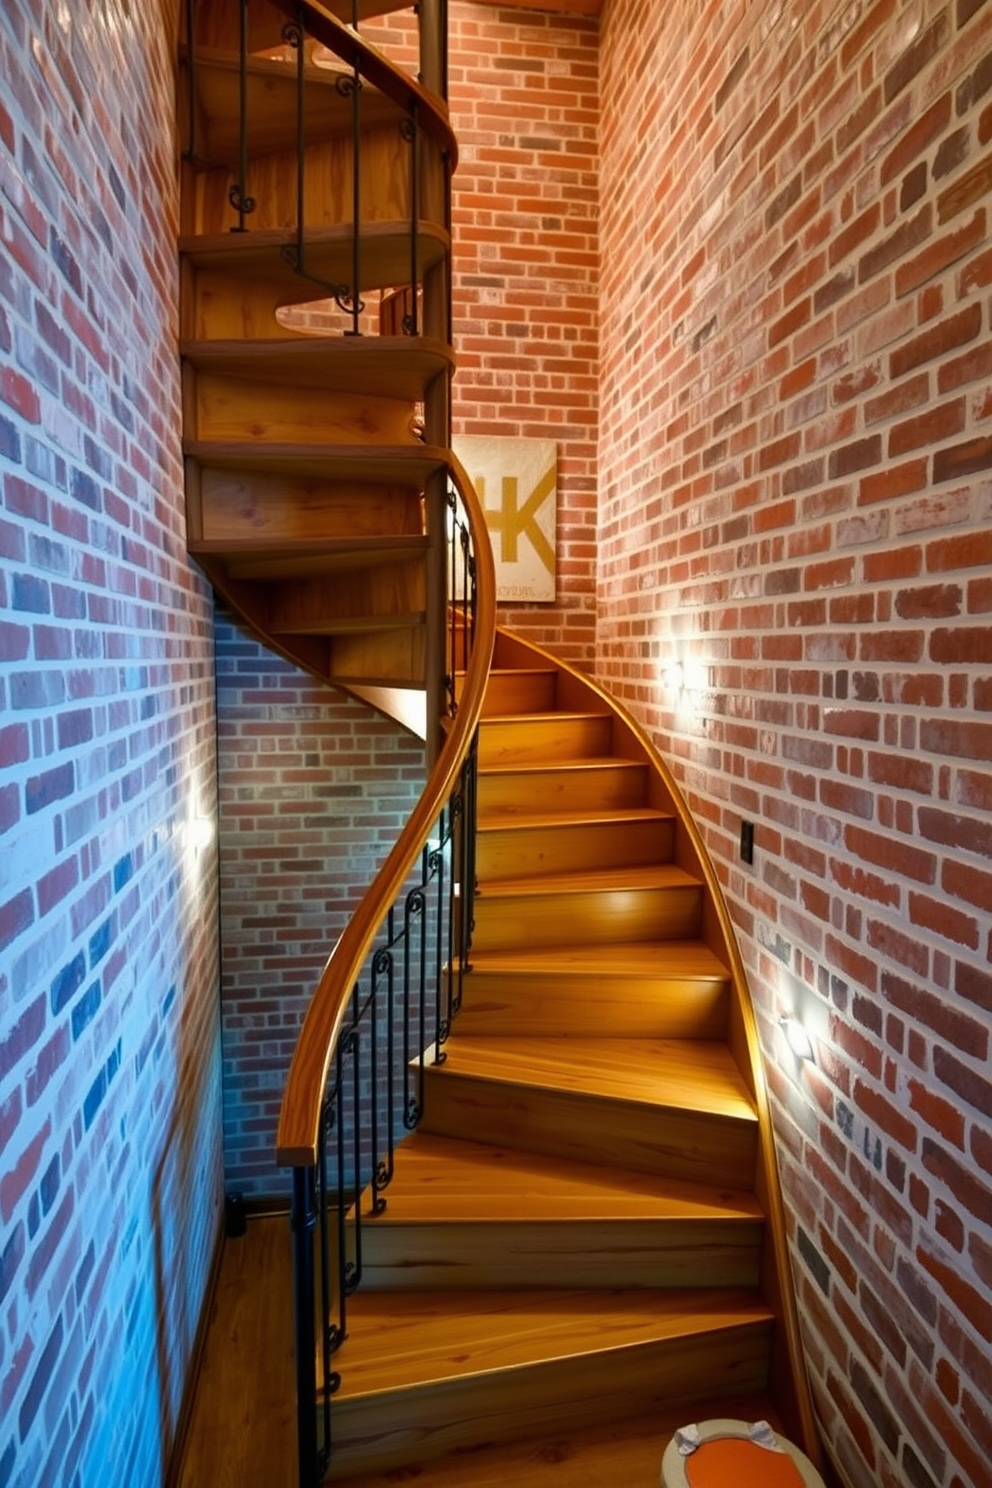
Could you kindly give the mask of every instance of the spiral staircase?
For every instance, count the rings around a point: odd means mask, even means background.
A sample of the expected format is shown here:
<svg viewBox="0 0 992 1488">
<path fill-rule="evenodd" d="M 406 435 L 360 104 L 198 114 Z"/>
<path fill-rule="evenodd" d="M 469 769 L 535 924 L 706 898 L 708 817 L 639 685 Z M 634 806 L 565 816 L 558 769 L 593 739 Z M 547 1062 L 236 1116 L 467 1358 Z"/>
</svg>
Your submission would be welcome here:
<svg viewBox="0 0 992 1488">
<path fill-rule="evenodd" d="M 355 10 L 291 0 L 204 0 L 188 4 L 179 63 L 184 154 L 180 261 L 188 549 L 247 627 L 295 664 L 398 715 L 411 699 L 424 711 L 432 771 L 423 803 L 329 962 L 303 1030 L 283 1109 L 278 1156 L 300 1179 L 303 1209 L 294 1219 L 297 1261 L 299 1480 L 381 1485 L 415 1479 L 423 1488 L 656 1481 L 663 1440 L 681 1420 L 718 1414 L 771 1417 L 817 1459 L 753 1016 L 729 920 L 699 836 L 663 763 L 639 728 L 588 678 L 494 626 L 493 578 L 479 508 L 450 451 L 451 307 L 449 176 L 456 156 L 444 101 L 445 14 L 430 0 L 420 4 L 417 80 L 371 47 L 361 27 L 391 0 L 360 0 Z M 319 1114 L 358 970 L 464 768 L 477 730 L 474 845 L 455 858 L 474 930 L 455 935 L 442 973 L 461 1008 L 439 1057 L 423 1061 L 418 1130 L 399 1146 L 388 1186 L 359 1198 L 364 1268 L 328 1369 L 324 1323 L 298 1278 L 310 1268 Z M 476 547 L 472 611 L 454 611 L 449 565 L 453 481 Z"/>
</svg>

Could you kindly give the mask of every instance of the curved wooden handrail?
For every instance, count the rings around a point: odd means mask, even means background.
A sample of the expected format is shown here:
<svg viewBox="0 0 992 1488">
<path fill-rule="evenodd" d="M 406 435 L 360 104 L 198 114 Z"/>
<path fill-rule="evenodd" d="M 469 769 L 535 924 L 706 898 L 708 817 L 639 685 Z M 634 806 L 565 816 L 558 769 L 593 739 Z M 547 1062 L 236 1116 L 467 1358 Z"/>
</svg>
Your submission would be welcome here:
<svg viewBox="0 0 992 1488">
<path fill-rule="evenodd" d="M 435 94 L 395 66 L 353 28 L 343 23 L 316 0 L 274 0 L 275 5 L 294 22 L 303 9 L 306 33 L 350 65 L 357 63 L 362 76 L 385 96 L 406 112 L 412 112 L 412 105 L 416 103 L 419 126 L 439 147 L 448 158 L 452 171 L 457 163 L 457 145 L 446 104 Z"/>
<path fill-rule="evenodd" d="M 777 1285 L 774 1277 L 792 1275 L 769 1103 L 755 1015 L 746 972 L 722 888 L 700 832 L 672 772 L 644 729 L 620 702 L 597 681 L 536 644 L 500 630 L 502 634 L 570 679 L 574 702 L 585 693 L 592 696 L 624 729 L 634 756 L 641 756 L 656 773 L 684 836 L 693 869 L 704 879 L 718 924 L 710 928 L 710 944 L 718 937 L 720 950 L 727 958 L 737 1023 L 729 1042 L 740 1072 L 752 1093 L 759 1119 L 759 1171 L 758 1196 L 764 1206 L 775 1267 L 764 1266 L 763 1285 L 775 1294 L 766 1297 L 783 1330 L 786 1357 L 793 1371 L 802 1371 L 804 1356 L 794 1289 Z M 793 1394 L 794 1418 L 787 1421 L 788 1430 L 818 1467 L 822 1468 L 823 1456 L 808 1388 L 798 1384 Z"/>
<path fill-rule="evenodd" d="M 291 1168 L 316 1164 L 320 1118 L 333 1053 L 352 991 L 385 916 L 402 889 L 452 791 L 472 743 L 481 712 L 494 647 L 496 612 L 494 560 L 482 508 L 469 476 L 453 454 L 448 466 L 467 516 L 476 565 L 477 605 L 473 642 L 457 712 L 418 803 L 390 853 L 340 937 L 325 966 L 301 1028 L 285 1089 L 277 1133 L 277 1163 Z"/>
</svg>

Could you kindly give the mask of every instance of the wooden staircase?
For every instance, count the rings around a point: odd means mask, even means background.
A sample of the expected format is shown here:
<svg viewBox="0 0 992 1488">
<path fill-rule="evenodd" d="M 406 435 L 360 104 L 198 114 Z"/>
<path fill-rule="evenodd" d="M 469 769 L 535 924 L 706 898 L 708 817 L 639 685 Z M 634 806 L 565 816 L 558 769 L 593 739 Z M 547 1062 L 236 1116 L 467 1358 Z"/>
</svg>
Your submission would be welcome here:
<svg viewBox="0 0 992 1488">
<path fill-rule="evenodd" d="M 649 742 L 597 686 L 545 653 L 501 633 L 480 722 L 475 926 L 469 965 L 448 967 L 465 994 L 443 1061 L 427 1066 L 422 1124 L 400 1149 L 384 1212 L 363 1219 L 364 1284 L 348 1303 L 347 1337 L 334 1359 L 332 1479 L 372 1487 L 414 1479 L 421 1488 L 655 1483 L 666 1438 L 682 1420 L 718 1414 L 772 1417 L 815 1459 L 819 1458 L 797 1333 L 769 1121 L 750 1004 L 720 891 L 685 808 Z M 180 53 L 181 121 L 185 119 L 180 312 L 189 549 L 229 604 L 267 644 L 326 681 L 383 702 L 397 690 L 426 694 L 427 720 L 442 719 L 445 688 L 445 496 L 450 457 L 450 265 L 446 176 L 455 159 L 437 72 L 443 50 L 432 0 L 421 4 L 422 80 L 418 84 L 391 67 L 355 34 L 352 9 L 306 2 L 307 38 L 295 36 L 291 0 L 198 0 Z M 302 1062 L 321 1085 L 340 1013 L 331 1009 Z M 359 126 L 359 186 L 348 147 Z M 282 1158 L 303 1162 L 310 1135 Z M 396 8 L 373 0 L 362 15 Z M 361 61 L 361 111 L 353 101 Z"/>
<path fill-rule="evenodd" d="M 476 928 L 462 1006 L 442 1062 L 429 1067 L 422 1125 L 401 1148 L 384 1212 L 363 1222 L 364 1288 L 349 1304 L 349 1336 L 334 1360 L 342 1381 L 334 1402 L 334 1478 L 372 1488 L 413 1478 L 421 1488 L 506 1482 L 562 1488 L 605 1482 L 656 1482 L 665 1441 L 679 1423 L 718 1414 L 774 1419 L 816 1456 L 800 1360 L 791 1350 L 781 1213 L 767 1202 L 775 1187 L 762 1099 L 747 1048 L 753 1041 L 739 971 L 711 879 L 667 775 L 634 725 L 593 684 L 524 642 L 500 632 L 480 732 Z"/>
<path fill-rule="evenodd" d="M 195 48 L 187 37 L 181 48 L 179 116 L 184 126 L 180 317 L 188 547 L 231 607 L 267 644 L 323 680 L 352 689 L 414 689 L 430 693 L 434 718 L 440 714 L 442 609 L 428 597 L 443 594 L 444 492 L 450 441 L 449 386 L 454 363 L 448 321 L 450 250 L 446 181 L 455 151 L 442 100 L 389 66 L 341 23 L 352 19 L 352 4 L 305 7 L 314 31 L 297 35 L 294 4 L 251 0 L 246 9 L 244 89 L 239 68 L 241 0 L 201 0 L 192 8 Z M 396 333 L 397 304 L 416 313 L 414 334 Z M 328 49 L 331 43 L 356 59 L 351 67 Z M 361 131 L 356 165 L 351 155 L 355 127 Z M 391 8 L 373 3 L 362 14 Z"/>
</svg>

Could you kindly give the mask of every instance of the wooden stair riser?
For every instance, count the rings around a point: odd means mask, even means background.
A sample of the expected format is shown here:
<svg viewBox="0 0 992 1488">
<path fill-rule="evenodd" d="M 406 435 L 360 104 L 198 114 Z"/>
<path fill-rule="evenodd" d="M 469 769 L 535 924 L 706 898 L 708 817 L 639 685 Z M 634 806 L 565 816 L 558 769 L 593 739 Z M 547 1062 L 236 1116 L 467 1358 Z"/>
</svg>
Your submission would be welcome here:
<svg viewBox="0 0 992 1488">
<path fill-rule="evenodd" d="M 360 198 L 361 223 L 410 221 L 410 149 L 396 124 L 363 131 Z M 353 207 L 351 134 L 343 139 L 332 138 L 307 148 L 305 155 L 305 221 L 310 229 L 351 223 Z M 297 222 L 297 167 L 295 150 L 270 154 L 250 159 L 246 179 L 246 194 L 257 203 L 246 224 L 252 232 L 276 228 L 294 230 Z M 237 179 L 234 170 L 223 166 L 197 174 L 192 230 L 205 236 L 237 228 L 239 218 L 229 198 Z M 421 216 L 442 222 L 443 203 L 422 201 Z M 318 283 L 311 298 L 322 298 Z M 333 286 L 326 285 L 325 295 L 333 294 Z"/>
<path fill-rule="evenodd" d="M 693 1416 L 697 1419 L 769 1420 L 775 1430 L 783 1429 L 768 1394 L 743 1394 L 730 1396 L 709 1396 L 687 1408 L 684 1401 L 659 1402 L 648 1416 L 548 1434 L 474 1453 L 471 1458 L 471 1488 L 588 1488 L 612 1488 L 616 1485 L 657 1488 L 661 1460 L 671 1436 Z M 438 1460 L 417 1466 L 415 1488 L 467 1488 L 465 1454 L 456 1452 Z M 388 1472 L 339 1479 L 339 1488 L 396 1488 L 398 1475 Z"/>
<path fill-rule="evenodd" d="M 573 946 L 577 943 L 601 943 L 667 939 L 692 939 L 700 934 L 703 895 L 700 885 L 671 886 L 511 894 L 480 892 L 474 903 L 475 927 L 472 948 L 480 953 L 524 946 L 538 947 Z"/>
<path fill-rule="evenodd" d="M 423 688 L 426 676 L 426 631 L 424 625 L 415 628 L 392 630 L 371 634 L 336 636 L 330 641 L 327 678 L 331 683 Z"/>
<path fill-rule="evenodd" d="M 369 1220 L 363 1228 L 363 1283 L 376 1290 L 459 1289 L 585 1287 L 591 1288 L 756 1287 L 759 1279 L 762 1232 L 761 1221 L 596 1219 L 549 1222 L 528 1221 L 475 1223 L 440 1219 L 434 1223 L 403 1224 L 390 1221 L 388 1210 L 381 1218 Z"/>
<path fill-rule="evenodd" d="M 649 1414 L 679 1398 L 688 1405 L 702 1395 L 763 1390 L 767 1381 L 769 1324 L 749 1321 L 734 1327 L 612 1349 L 590 1337 L 589 1352 L 386 1393 L 350 1399 L 342 1391 L 334 1399 L 335 1449 L 331 1479 L 356 1470 L 373 1471 L 496 1442 L 516 1440 Z M 343 1379 L 347 1380 L 346 1361 L 342 1358 Z"/>
<path fill-rule="evenodd" d="M 421 623 L 426 604 L 426 578 L 423 561 L 411 564 L 391 564 L 332 575 L 326 578 L 304 578 L 270 584 L 268 588 L 268 628 L 274 633 L 331 633 L 348 629 L 348 622 L 360 622 L 355 629 L 374 629 L 377 619 L 407 627 Z"/>
<path fill-rule="evenodd" d="M 573 810 L 606 810 L 635 808 L 647 803 L 647 767 L 640 763 L 619 761 L 587 763 L 575 762 L 559 766 L 539 765 L 480 770 L 478 780 L 478 806 L 480 814 L 527 814 L 538 811 L 567 813 Z"/>
<path fill-rule="evenodd" d="M 336 321 L 337 307 L 328 297 L 334 284 L 345 284 L 353 270 L 353 234 L 348 226 L 326 228 L 308 238 L 306 256 L 307 278 L 296 273 L 289 258 L 296 250 L 295 230 L 255 231 L 241 235 L 222 230 L 205 239 L 190 235 L 182 240 L 181 333 L 184 341 L 281 340 L 287 336 L 287 319 L 292 322 L 292 307 L 318 302 L 326 334 L 347 329 L 351 319 Z M 371 223 L 363 235 L 359 268 L 363 294 L 401 281 L 410 275 L 411 243 L 408 221 Z M 417 234 L 417 255 L 424 274 L 437 269 L 449 244 L 442 227 L 421 219 Z"/>
<path fill-rule="evenodd" d="M 386 535 L 419 537 L 423 530 L 421 496 L 415 489 L 361 486 L 328 478 L 298 478 L 210 468 L 199 471 L 200 499 L 203 515 L 203 538 L 211 542 L 256 546 L 265 553 L 285 542 L 305 541 L 317 548 L 322 542 L 338 539 L 379 538 Z"/>
<path fill-rule="evenodd" d="M 535 877 L 547 873 L 558 874 L 572 870 L 588 870 L 671 861 L 674 852 L 675 832 L 672 818 L 645 817 L 593 822 L 575 822 L 495 825 L 489 816 L 480 827 L 477 842 L 476 871 L 483 888 L 488 881 Z"/>
<path fill-rule="evenodd" d="M 690 1182 L 741 1188 L 752 1183 L 757 1150 L 756 1124 L 715 1113 L 589 1095 L 584 1092 L 490 1080 L 456 1072 L 448 1064 L 426 1068 L 424 1131 L 481 1142 L 497 1140 L 504 1146 L 574 1161 L 610 1165 Z"/>
<path fill-rule="evenodd" d="M 582 973 L 569 966 L 557 971 L 515 972 L 493 969 L 477 962 L 462 980 L 463 999 L 458 1025 L 461 1032 L 475 1036 L 533 1036 L 576 1035 L 593 1037 L 722 1039 L 727 1032 L 728 978 L 657 977 L 649 974 L 614 977 L 597 972 Z"/>
<path fill-rule="evenodd" d="M 238 169 L 242 144 L 241 121 L 241 71 L 236 53 L 198 45 L 195 66 L 195 147 L 197 160 L 232 172 Z M 245 143 L 248 159 L 293 153 L 294 162 L 299 135 L 297 59 L 288 66 L 284 60 L 249 55 L 245 75 Z M 354 106 L 346 85 L 339 86 L 340 80 L 352 77 L 346 66 L 335 58 L 330 66 L 304 65 L 305 102 L 304 141 L 307 152 L 323 141 L 352 135 Z M 375 89 L 366 86 L 362 95 L 362 119 L 366 129 L 398 126 L 403 111 Z M 180 106 L 177 112 L 183 152 L 190 151 L 194 142 L 190 137 L 190 89 L 194 81 L 184 52 L 180 68 Z"/>
<path fill-rule="evenodd" d="M 195 374 L 184 425 L 187 438 L 208 441 L 231 441 L 246 446 L 270 443 L 305 443 L 319 447 L 327 445 L 331 454 L 335 444 L 353 445 L 364 442 L 394 445 L 418 443 L 414 407 L 403 399 L 337 394 L 331 403 L 323 389 L 304 386 L 278 386 L 241 377 L 201 372 Z"/>
<path fill-rule="evenodd" d="M 563 759 L 576 759 L 586 756 L 601 756 L 609 753 L 612 739 L 612 718 L 607 714 L 580 715 L 551 714 L 483 720 L 479 732 L 479 763 L 481 767 L 531 761 L 552 762 Z"/>
<path fill-rule="evenodd" d="M 335 1398 L 335 1456 L 332 1477 L 343 1476 L 359 1462 L 367 1472 L 489 1443 L 540 1437 L 546 1433 L 647 1415 L 678 1397 L 688 1405 L 705 1394 L 764 1390 L 767 1378 L 768 1326 L 754 1323 L 721 1335 L 598 1353 L 476 1380 L 458 1377 L 445 1386 L 427 1387 L 361 1403 Z"/>
<path fill-rule="evenodd" d="M 550 669 L 517 670 L 492 670 L 489 677 L 483 708 L 483 716 L 488 718 L 550 712 L 555 708 L 556 686 L 556 673 Z M 455 696 L 460 698 L 463 675 L 460 671 L 455 678 Z"/>
</svg>

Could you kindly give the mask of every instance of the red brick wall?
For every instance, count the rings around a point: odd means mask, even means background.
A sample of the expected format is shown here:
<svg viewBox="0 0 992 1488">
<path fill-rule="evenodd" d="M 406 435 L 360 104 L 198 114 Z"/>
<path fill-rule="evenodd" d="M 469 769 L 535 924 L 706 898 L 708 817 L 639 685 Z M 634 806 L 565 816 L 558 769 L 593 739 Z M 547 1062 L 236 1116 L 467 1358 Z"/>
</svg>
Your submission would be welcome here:
<svg viewBox="0 0 992 1488">
<path fill-rule="evenodd" d="M 452 2 L 450 46 L 450 104 L 460 152 L 453 193 L 455 339 L 458 358 L 454 405 L 456 434 L 529 436 L 558 442 L 557 600 L 554 605 L 504 608 L 500 620 L 578 664 L 592 666 L 595 641 L 596 442 L 598 421 L 597 223 L 598 31 L 594 20 Z"/>
<path fill-rule="evenodd" d="M 425 778 L 423 743 L 357 700 L 322 685 L 266 650 L 221 614 L 217 622 L 218 741 L 222 927 L 225 1157 L 227 1186 L 255 1199 L 288 1193 L 289 1173 L 274 1166 L 274 1145 L 283 1087 L 302 1018 L 328 954 L 419 798 Z"/>
<path fill-rule="evenodd" d="M 768 1060 L 804 1323 L 818 1407 L 841 1470 L 859 1488 L 992 1483 L 992 1080 L 988 1071 L 992 1020 L 992 580 L 992 253 L 992 6 L 984 0 L 836 4 L 759 0 L 749 6 L 628 0 L 606 7 L 602 41 L 602 372 L 599 671 L 651 729 L 677 769 L 719 867 L 749 966 Z M 812 1027 L 818 1065 L 801 1069 L 785 1052 L 775 1020 L 796 1009 Z M 756 822 L 754 867 L 737 860 L 740 819 Z"/>
<path fill-rule="evenodd" d="M 185 560 L 176 345 L 175 170 L 171 132 L 173 48 L 157 7 L 5 0 L 0 12 L 0 727 L 0 1483 L 25 1485 L 158 1483 L 170 1448 L 221 1213 L 221 1133 L 214 850 L 196 844 L 196 818 L 214 815 L 214 730 L 210 612 L 204 585 Z"/>
<path fill-rule="evenodd" d="M 449 11 L 449 102 L 460 153 L 452 193 L 454 251 L 453 310 L 458 369 L 454 385 L 454 435 L 497 435 L 555 440 L 559 452 L 556 603 L 501 607 L 500 621 L 588 669 L 595 657 L 598 383 L 598 24 L 594 19 L 451 0 Z M 416 70 L 415 32 L 409 17 L 405 13 L 368 22 L 363 28 L 396 62 Z"/>
</svg>

